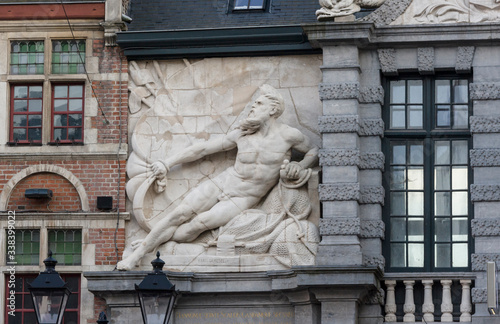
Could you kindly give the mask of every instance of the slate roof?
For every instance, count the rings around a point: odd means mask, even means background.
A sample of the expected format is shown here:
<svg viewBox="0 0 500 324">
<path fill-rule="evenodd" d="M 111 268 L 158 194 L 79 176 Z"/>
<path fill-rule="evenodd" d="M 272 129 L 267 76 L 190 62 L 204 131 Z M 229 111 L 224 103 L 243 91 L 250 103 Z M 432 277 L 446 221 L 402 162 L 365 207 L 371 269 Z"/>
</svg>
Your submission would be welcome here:
<svg viewBox="0 0 500 324">
<path fill-rule="evenodd" d="M 268 0 L 266 12 L 258 11 L 233 12 L 232 8 L 234 0 L 131 0 L 128 15 L 134 20 L 128 26 L 128 31 L 167 30 L 213 28 L 286 25 L 296 25 L 304 23 L 317 23 L 315 12 L 320 8 L 318 0 Z"/>
</svg>

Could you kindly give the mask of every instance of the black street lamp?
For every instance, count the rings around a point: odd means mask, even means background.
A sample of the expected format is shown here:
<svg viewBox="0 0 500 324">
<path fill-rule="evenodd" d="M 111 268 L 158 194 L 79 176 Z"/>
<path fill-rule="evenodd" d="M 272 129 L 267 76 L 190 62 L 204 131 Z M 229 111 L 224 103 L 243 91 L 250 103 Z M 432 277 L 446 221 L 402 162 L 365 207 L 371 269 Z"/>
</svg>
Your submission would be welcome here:
<svg viewBox="0 0 500 324">
<path fill-rule="evenodd" d="M 166 324 L 168 323 L 172 313 L 174 304 L 177 294 L 175 287 L 168 279 L 166 275 L 162 270 L 165 262 L 159 258 L 160 254 L 159 252 L 156 253 L 157 258 L 150 263 L 153 265 L 153 271 L 147 275 L 139 285 L 134 285 L 138 294 L 144 324 Z"/>
<path fill-rule="evenodd" d="M 39 276 L 34 279 L 28 288 L 32 297 L 38 324 L 58 324 L 62 323 L 64 313 L 69 296 L 71 292 L 56 270 L 55 269 L 57 262 L 52 256 L 52 251 L 49 251 L 48 258 L 43 261 L 46 267 L 45 271 L 40 273 Z"/>
</svg>

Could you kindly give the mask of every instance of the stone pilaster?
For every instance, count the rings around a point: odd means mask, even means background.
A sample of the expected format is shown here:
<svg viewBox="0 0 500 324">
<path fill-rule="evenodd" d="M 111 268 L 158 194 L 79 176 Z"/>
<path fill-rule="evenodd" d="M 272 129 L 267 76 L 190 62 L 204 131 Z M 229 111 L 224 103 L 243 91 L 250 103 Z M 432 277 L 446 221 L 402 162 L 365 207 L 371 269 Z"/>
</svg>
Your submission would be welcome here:
<svg viewBox="0 0 500 324">
<path fill-rule="evenodd" d="M 359 51 L 356 46 L 323 46 L 323 83 L 319 86 L 320 97 L 323 103 L 323 115 L 319 121 L 319 128 L 322 134 L 323 148 L 319 158 L 323 171 L 323 182 L 319 189 L 319 193 L 323 208 L 323 217 L 320 227 L 322 238 L 316 259 L 317 265 L 341 266 L 353 266 L 362 265 L 363 261 L 359 236 L 361 232 L 359 213 L 359 206 L 362 194 L 359 182 L 362 157 L 359 150 L 360 136 L 364 131 L 371 132 L 374 128 L 373 123 L 362 123 L 359 114 L 360 97 L 370 101 L 372 97 L 379 98 L 377 89 L 361 89 L 360 82 L 360 72 Z"/>
</svg>

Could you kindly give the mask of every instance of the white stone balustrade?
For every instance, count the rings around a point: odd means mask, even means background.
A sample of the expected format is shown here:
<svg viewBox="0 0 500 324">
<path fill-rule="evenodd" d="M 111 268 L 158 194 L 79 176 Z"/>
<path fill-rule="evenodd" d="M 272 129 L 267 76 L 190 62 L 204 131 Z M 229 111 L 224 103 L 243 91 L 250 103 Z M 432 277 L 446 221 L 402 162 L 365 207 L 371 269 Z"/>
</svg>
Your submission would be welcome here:
<svg viewBox="0 0 500 324">
<path fill-rule="evenodd" d="M 407 323 L 422 322 L 426 323 L 439 322 L 472 322 L 471 286 L 474 278 L 468 275 L 464 276 L 448 276 L 447 278 L 442 276 L 432 278 L 430 274 L 424 274 L 421 276 L 407 276 L 400 274 L 392 275 L 396 278 L 386 276 L 385 282 L 386 290 L 385 315 L 384 319 L 386 323 L 390 323 L 403 322 Z M 452 294 L 452 287 L 453 283 L 457 284 L 459 282 L 461 286 L 461 292 L 460 305 L 453 305 Z M 442 291 L 442 293 L 439 299 L 440 304 L 434 304 L 433 295 L 433 289 Z M 415 298 L 415 286 L 423 287 L 423 298 Z M 460 309 L 460 317 L 453 313 L 454 306 Z M 441 311 L 440 316 L 434 314 L 437 306 Z M 414 300 L 423 301 L 421 305 L 416 305 Z M 397 305 L 403 304 L 399 311 Z M 397 299 L 397 296 L 403 298 L 405 300 Z M 396 292 L 404 289 L 404 295 L 402 291 L 398 293 Z M 421 309 L 420 313 L 415 312 Z"/>
</svg>

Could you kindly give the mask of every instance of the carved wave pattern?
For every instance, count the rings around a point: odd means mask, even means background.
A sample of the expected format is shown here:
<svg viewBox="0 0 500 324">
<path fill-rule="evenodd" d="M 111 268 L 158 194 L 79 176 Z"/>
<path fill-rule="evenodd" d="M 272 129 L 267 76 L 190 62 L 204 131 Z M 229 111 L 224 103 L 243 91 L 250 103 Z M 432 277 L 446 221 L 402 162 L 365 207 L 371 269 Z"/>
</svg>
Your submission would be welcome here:
<svg viewBox="0 0 500 324">
<path fill-rule="evenodd" d="M 476 22 L 482 22 L 498 20 L 500 17 L 500 0 L 440 0 L 426 7 L 414 16 L 417 21 L 423 23 L 446 23 L 451 22 L 455 23 Z"/>
</svg>

